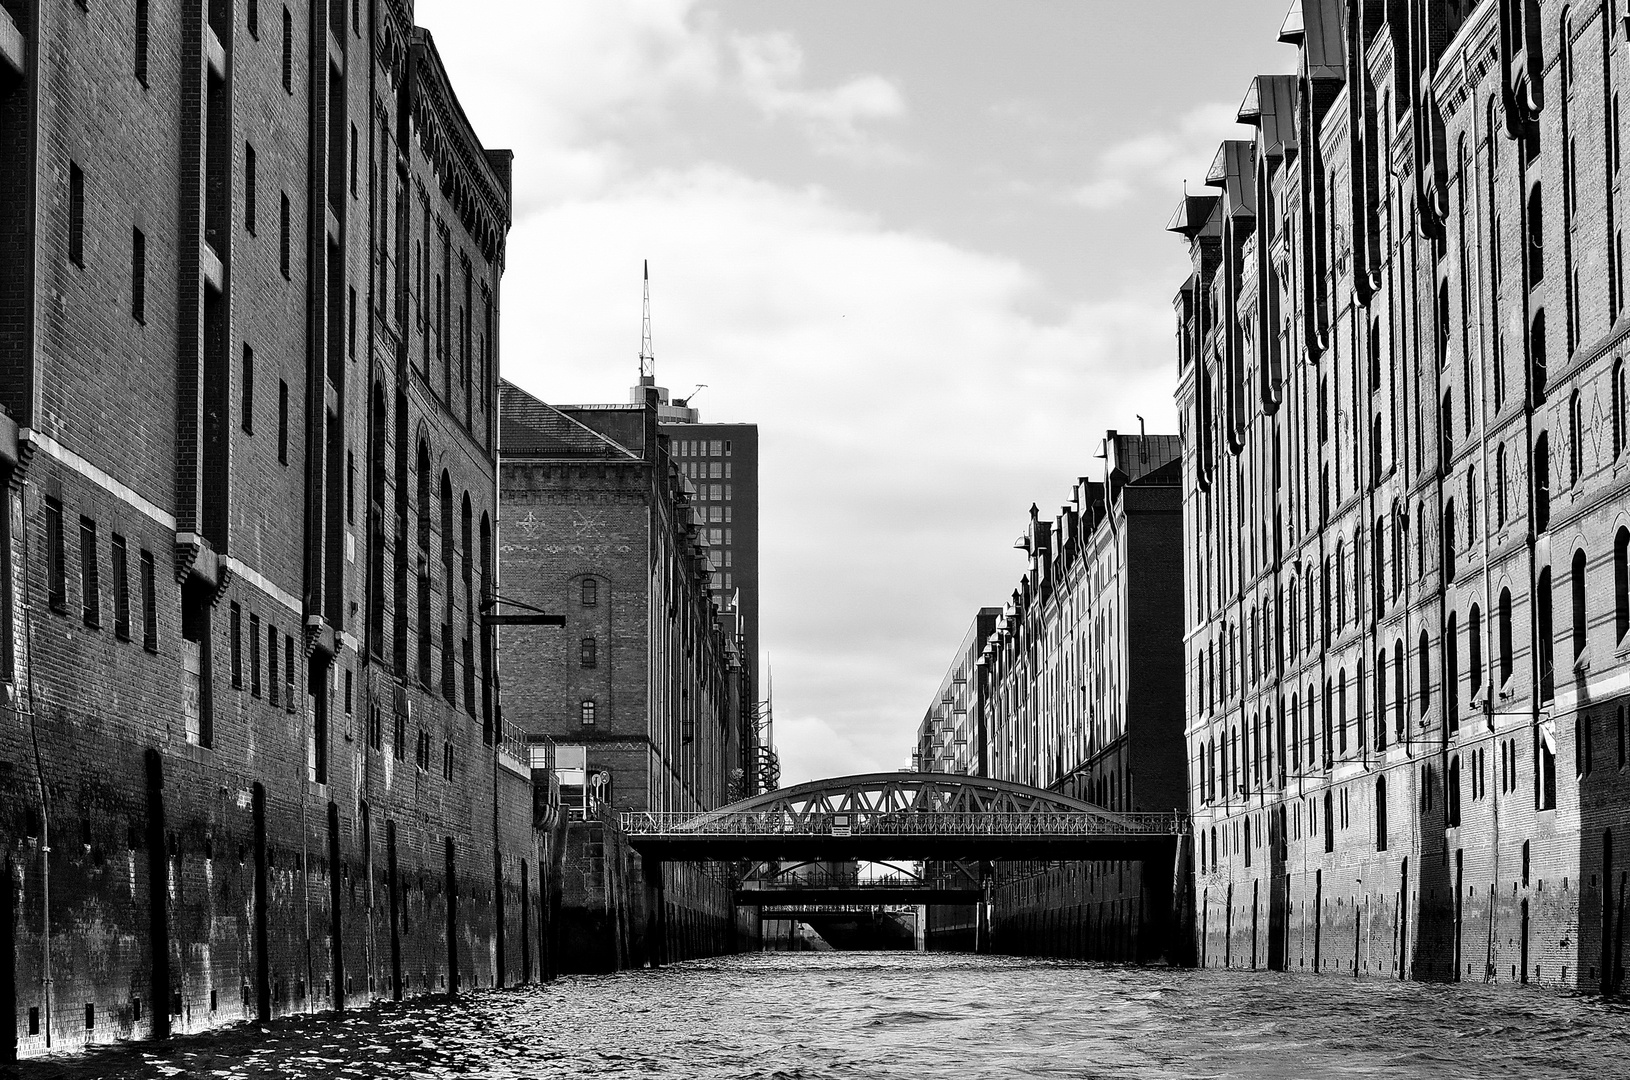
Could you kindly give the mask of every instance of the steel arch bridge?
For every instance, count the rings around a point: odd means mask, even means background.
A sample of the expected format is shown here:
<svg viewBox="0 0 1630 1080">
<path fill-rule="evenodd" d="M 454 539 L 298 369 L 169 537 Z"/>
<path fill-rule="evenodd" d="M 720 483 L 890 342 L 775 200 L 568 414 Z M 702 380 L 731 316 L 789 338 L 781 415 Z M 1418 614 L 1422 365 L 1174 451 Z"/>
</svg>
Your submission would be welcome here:
<svg viewBox="0 0 1630 1080">
<path fill-rule="evenodd" d="M 620 823 L 635 849 L 645 858 L 665 861 L 783 858 L 876 860 L 970 858 L 1014 860 L 1055 858 L 1140 860 L 1170 856 L 1178 839 L 1189 831 L 1187 815 L 1177 811 L 1162 813 L 1118 813 L 1056 792 L 995 779 L 944 773 L 888 772 L 839 777 L 788 787 L 699 814 L 623 812 Z"/>
</svg>

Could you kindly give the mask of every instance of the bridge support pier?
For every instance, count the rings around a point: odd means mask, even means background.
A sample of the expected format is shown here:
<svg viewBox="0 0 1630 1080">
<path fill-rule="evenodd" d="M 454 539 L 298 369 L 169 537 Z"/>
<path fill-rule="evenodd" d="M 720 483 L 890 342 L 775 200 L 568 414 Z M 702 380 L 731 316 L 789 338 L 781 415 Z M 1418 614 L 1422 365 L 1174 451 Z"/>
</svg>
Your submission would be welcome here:
<svg viewBox="0 0 1630 1080">
<path fill-rule="evenodd" d="M 974 950 L 976 954 L 987 954 L 992 952 L 990 936 L 990 883 L 993 873 L 992 863 L 988 860 L 979 860 L 979 897 L 975 907 L 975 935 Z"/>
<path fill-rule="evenodd" d="M 666 961 L 666 936 L 667 926 L 664 863 L 658 859 L 646 858 L 644 862 L 646 889 L 646 951 L 649 967 L 660 968 Z"/>
</svg>

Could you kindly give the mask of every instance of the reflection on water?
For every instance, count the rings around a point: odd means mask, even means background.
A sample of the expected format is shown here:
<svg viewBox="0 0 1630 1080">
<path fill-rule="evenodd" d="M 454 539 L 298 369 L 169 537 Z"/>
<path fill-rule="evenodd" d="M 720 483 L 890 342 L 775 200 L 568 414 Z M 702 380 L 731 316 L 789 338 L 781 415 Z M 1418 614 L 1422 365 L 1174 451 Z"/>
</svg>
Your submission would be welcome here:
<svg viewBox="0 0 1630 1080">
<path fill-rule="evenodd" d="M 900 953 L 754 954 L 607 976 L 564 978 L 554 985 L 379 1007 L 183 1041 L 166 1050 L 127 1047 L 70 1059 L 24 1063 L 22 1076 L 80 1079 L 300 1077 L 401 1078 L 705 1077 L 709 1078 L 1316 1077 L 1630 1077 L 1630 1010 L 1590 999 L 1480 985 L 1445 986 L 1290 975 L 1111 967 L 1031 959 Z"/>
</svg>

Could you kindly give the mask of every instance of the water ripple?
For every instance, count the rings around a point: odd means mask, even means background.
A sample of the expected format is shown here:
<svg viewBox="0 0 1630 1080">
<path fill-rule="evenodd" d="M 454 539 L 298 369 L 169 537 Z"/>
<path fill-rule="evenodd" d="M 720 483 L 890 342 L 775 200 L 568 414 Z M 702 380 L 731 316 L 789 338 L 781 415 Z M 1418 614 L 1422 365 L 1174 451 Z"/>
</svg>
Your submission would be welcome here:
<svg viewBox="0 0 1630 1080">
<path fill-rule="evenodd" d="M 738 1080 L 921 1080 L 931 1078 L 1083 1080 L 1371 1077 L 1453 1079 L 1490 1077 L 1629 1077 L 1630 1008 L 1589 998 L 1477 984 L 1456 987 L 1280 974 L 1126 968 L 1045 960 L 957 955 L 807 953 L 749 955 L 608 976 L 564 978 L 548 986 L 474 993 L 243 1027 L 161 1048 L 128 1046 L 24 1063 L 22 1080 L 263 1080 L 271 1077 L 358 1080 L 546 1080 L 589 1075 L 616 1080 L 656 1077 Z"/>
</svg>

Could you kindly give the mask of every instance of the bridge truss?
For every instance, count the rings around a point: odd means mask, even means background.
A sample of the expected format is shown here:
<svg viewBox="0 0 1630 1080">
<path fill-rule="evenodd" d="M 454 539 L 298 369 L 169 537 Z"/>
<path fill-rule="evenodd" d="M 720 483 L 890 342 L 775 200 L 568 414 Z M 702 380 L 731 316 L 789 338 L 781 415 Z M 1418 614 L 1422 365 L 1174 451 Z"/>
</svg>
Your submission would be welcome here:
<svg viewBox="0 0 1630 1080">
<path fill-rule="evenodd" d="M 840 777 L 782 789 L 700 814 L 624 812 L 620 822 L 635 848 L 649 859 L 801 858 L 877 860 L 967 858 L 1142 858 L 1149 852 L 1169 849 L 1188 829 L 1187 816 L 1180 813 L 1119 813 L 1054 792 L 998 780 L 954 774 L 897 772 Z"/>
</svg>

